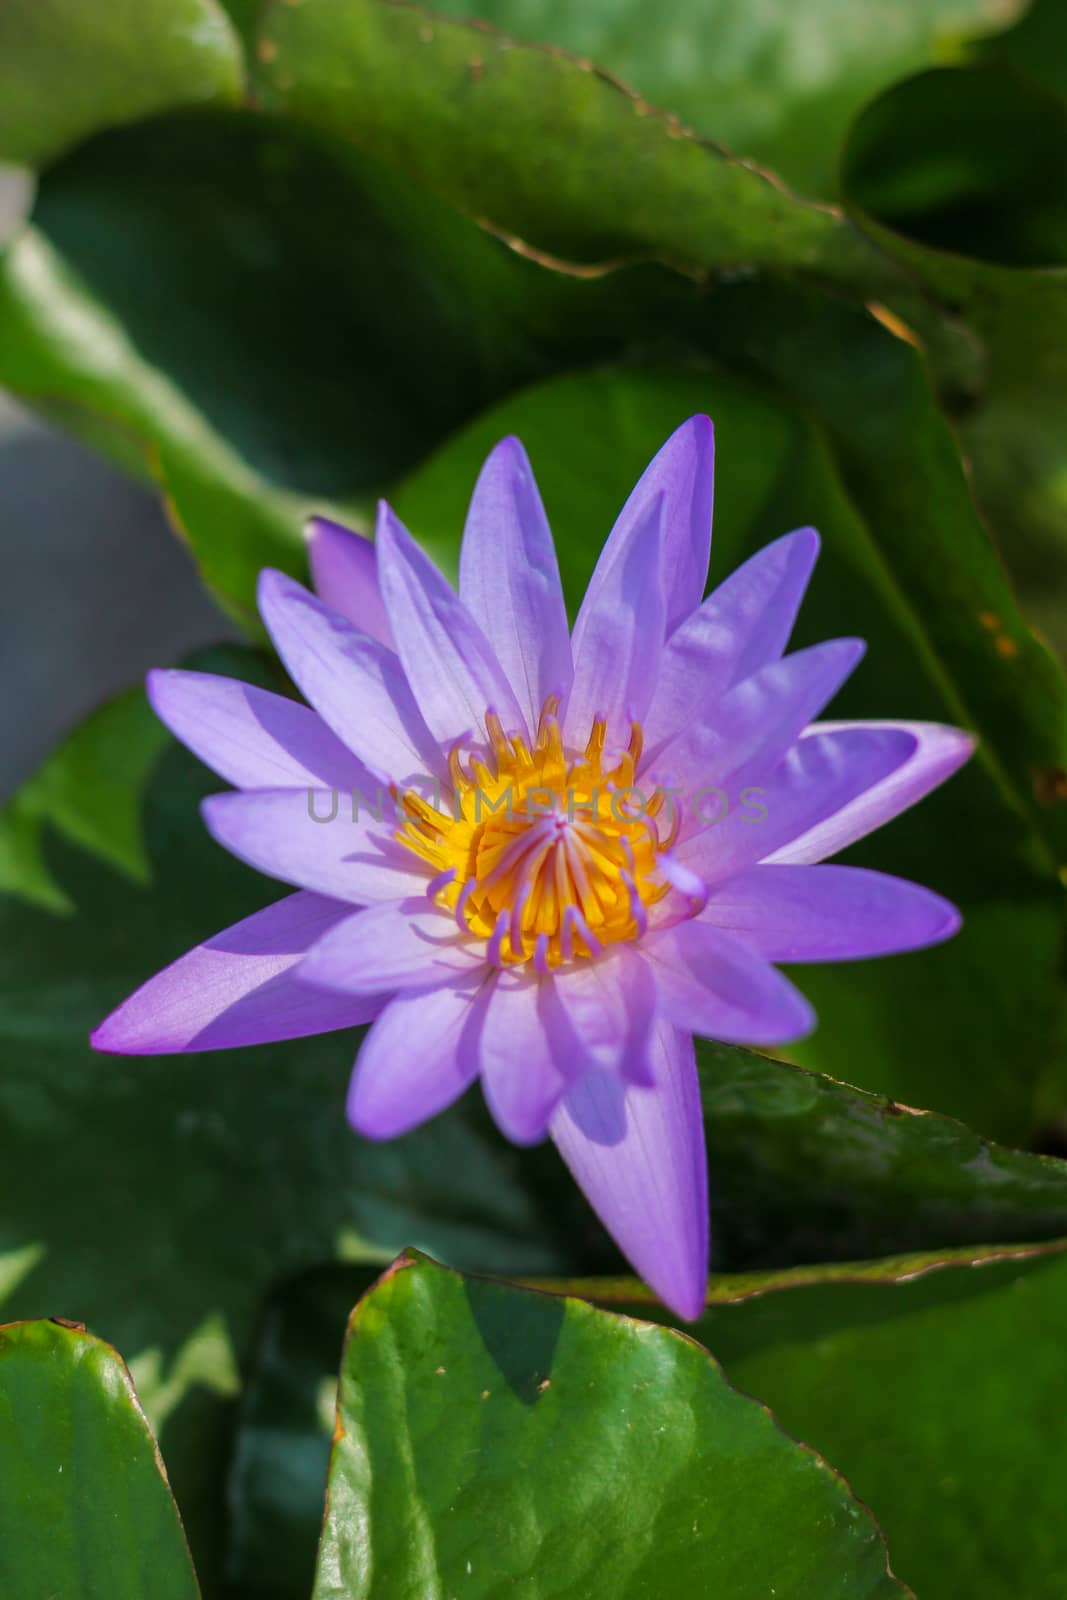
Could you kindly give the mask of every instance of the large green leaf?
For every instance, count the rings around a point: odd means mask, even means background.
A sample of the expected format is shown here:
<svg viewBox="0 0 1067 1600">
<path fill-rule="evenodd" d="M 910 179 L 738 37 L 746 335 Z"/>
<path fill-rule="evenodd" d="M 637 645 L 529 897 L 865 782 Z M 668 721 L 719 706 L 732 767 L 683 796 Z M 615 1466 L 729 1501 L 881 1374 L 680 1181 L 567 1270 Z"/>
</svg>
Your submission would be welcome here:
<svg viewBox="0 0 1067 1600">
<path fill-rule="evenodd" d="M 732 1390 L 704 1349 L 674 1332 L 602 1313 L 577 1300 L 556 1299 L 453 1273 L 424 1258 L 405 1257 L 362 1300 L 352 1315 L 342 1365 L 336 1434 L 328 1482 L 328 1506 L 314 1592 L 317 1600 L 423 1600 L 428 1593 L 584 1600 L 596 1593 L 622 1600 L 714 1592 L 748 1600 L 779 1590 L 796 1600 L 854 1600 L 904 1594 L 888 1572 L 885 1549 L 872 1518 L 825 1463 L 782 1433 L 766 1409 Z"/>
<path fill-rule="evenodd" d="M 961 386 L 947 379 L 945 402 L 954 413 L 971 461 L 976 490 L 1033 617 L 1067 654 L 1067 176 L 1061 154 L 1067 139 L 1067 102 L 999 66 L 928 73 L 901 85 L 871 106 L 858 121 L 845 154 L 844 185 L 853 209 L 882 245 L 904 259 L 974 332 L 984 359 L 973 380 Z"/>
<path fill-rule="evenodd" d="M 1066 1399 L 1061 1337 L 1067 1311 L 1067 1261 L 1062 1253 L 972 1267 L 967 1262 L 894 1284 L 858 1282 L 793 1287 L 710 1312 L 694 1331 L 722 1361 L 730 1380 L 772 1406 L 782 1425 L 824 1453 L 879 1519 L 888 1539 L 896 1571 L 926 1600 L 1061 1600 L 1067 1543 L 1062 1507 L 1067 1481 L 1067 1450 L 1061 1423 Z"/>
<path fill-rule="evenodd" d="M 914 304 L 906 279 L 833 209 L 795 197 L 771 178 L 689 133 L 674 116 L 660 113 L 587 60 L 516 43 L 481 24 L 457 21 L 381 0 L 318 0 L 311 6 L 269 0 L 262 11 L 258 48 L 258 90 L 264 102 L 326 127 L 415 176 L 471 214 L 569 261 L 592 263 L 652 255 L 697 272 L 765 268 L 832 280 L 864 294 L 896 292 Z"/>
<path fill-rule="evenodd" d="M 1024 1240 L 1046 1240 L 1067 1234 L 1067 1162 L 995 1145 L 952 1119 L 907 1107 L 802 1069 L 787 1070 L 765 1056 L 700 1041 L 698 1052 L 708 1154 L 714 1265 L 732 1271 L 755 1266 L 774 1266 Z"/>
<path fill-rule="evenodd" d="M 718 473 L 713 579 L 722 580 L 751 550 L 792 527 L 813 522 L 823 534 L 824 551 L 802 618 L 797 642 L 856 632 L 869 641 L 869 656 L 833 709 L 847 716 L 926 718 L 970 725 L 983 735 L 979 756 L 947 788 L 852 852 L 849 858 L 930 883 L 962 905 L 965 931 L 953 942 L 932 952 L 844 967 L 812 967 L 797 975 L 820 1009 L 820 1030 L 793 1052 L 798 1061 L 913 1104 L 936 1107 L 1002 1138 L 1024 1139 L 1039 1116 L 1057 1058 L 1062 895 L 1053 855 L 1023 814 L 1047 828 L 1049 817 L 1034 797 L 1031 772 L 1060 754 L 1065 732 L 1063 682 L 1024 626 L 971 503 L 950 436 L 934 407 L 914 351 L 862 315 L 819 299 L 744 287 L 715 295 L 689 335 L 786 394 L 788 404 L 720 372 L 651 375 L 620 371 L 558 380 L 517 395 L 464 431 L 396 494 L 397 507 L 428 546 L 453 564 L 463 505 L 485 450 L 505 432 L 523 437 L 542 485 L 573 606 L 624 495 L 657 445 L 688 413 L 705 409 L 716 420 Z M 981 617 L 992 613 L 1014 653 L 1000 656 Z M 836 359 L 820 366 L 823 341 Z"/>
<path fill-rule="evenodd" d="M 301 522 L 312 509 L 362 506 L 396 474 L 418 461 L 444 434 L 514 385 L 543 371 L 550 351 L 597 354 L 604 346 L 579 326 L 571 307 L 581 288 L 514 255 L 432 197 L 313 133 L 234 112 L 189 113 L 101 136 L 44 175 L 31 222 L 0 259 L 0 380 L 31 401 L 63 402 L 69 419 L 108 424 L 128 455 L 130 435 L 146 449 L 208 581 L 230 609 L 250 619 L 256 573 L 267 563 L 302 570 Z"/>
<path fill-rule="evenodd" d="M 11 1600 L 183 1600 L 197 1600 L 199 1592 L 181 1526 L 157 1450 L 128 1373 L 115 1350 L 78 1327 L 41 1320 L 0 1326 L 0 1457 L 4 1462 L 0 1515 L 0 1591 Z"/>
<path fill-rule="evenodd" d="M 62 150 L 94 132 L 184 104 L 237 100 L 243 85 L 243 60 L 238 40 L 223 8 L 213 0 L 115 0 L 105 4 L 85 4 L 83 0 L 6 0 L 0 11 L 0 159 L 36 165 L 52 159 Z"/>
<path fill-rule="evenodd" d="M 1060 1600 L 1067 1534 L 1059 1511 L 1067 1481 L 1067 1449 L 1060 1424 L 1066 1394 L 1061 1347 L 1067 1304 L 1067 1243 L 1052 1246 L 926 1255 L 854 1266 L 720 1280 L 712 1284 L 713 1303 L 693 1331 L 721 1361 L 731 1381 L 771 1406 L 784 1427 L 824 1453 L 877 1515 L 889 1541 L 896 1571 L 926 1600 L 1015 1600 Z M 591 1292 L 600 1301 L 634 1313 L 648 1302 L 643 1285 L 638 1299 L 622 1284 Z"/>
<path fill-rule="evenodd" d="M 1067 1266 L 1060 1246 L 941 1250 L 868 1262 L 712 1277 L 704 1319 L 691 1330 L 722 1362 L 731 1381 L 771 1406 L 788 1431 L 820 1449 L 846 1476 L 886 1528 L 896 1569 L 927 1600 L 962 1600 L 973 1595 L 1006 1600 L 1024 1579 L 1027 1600 L 1056 1600 L 1066 1545 L 1056 1509 L 1067 1471 L 1058 1424 L 1063 1395 L 1058 1335 L 1067 1296 Z M 279 1600 L 305 1591 L 312 1570 L 321 1517 L 322 1482 L 331 1451 L 338 1356 L 348 1309 L 370 1286 L 369 1270 L 331 1266 L 307 1275 L 274 1296 L 257 1342 L 235 1458 L 230 1563 L 234 1600 Z M 643 1317 L 667 1318 L 634 1280 L 593 1280 L 543 1285 Z M 1008 1491 L 989 1504 L 991 1482 Z M 1013 1464 L 1009 1483 L 997 1467 L 1007 1459 Z"/>
<path fill-rule="evenodd" d="M 678 115 L 694 129 L 739 154 L 762 161 L 803 192 L 831 199 L 836 195 L 836 151 L 852 115 L 874 93 L 905 74 L 954 56 L 962 34 L 989 26 L 988 0 L 826 0 L 802 6 L 782 0 L 756 6 L 745 0 L 678 0 L 657 9 L 635 0 L 436 0 L 434 10 L 458 18 L 477 16 L 522 39 L 563 47 L 617 74 L 649 101 Z M 1006 23 L 1021 5 L 998 8 L 998 20 Z"/>
<path fill-rule="evenodd" d="M 711 1306 L 809 1284 L 898 1282 L 941 1267 L 1004 1258 L 1023 1240 L 1055 1239 L 1067 1232 L 1067 1163 L 998 1148 L 944 1117 L 915 1112 L 751 1053 L 704 1045 L 698 1051 L 708 1147 L 715 1271 L 708 1285 Z M 275 1290 L 265 1311 L 251 1357 L 228 1496 L 231 1512 L 227 1567 L 237 1600 L 284 1600 L 308 1587 L 321 1518 L 321 1491 L 333 1427 L 333 1397 L 344 1321 L 374 1274 L 364 1266 L 323 1266 Z M 599 1278 L 564 1285 L 576 1294 L 655 1307 L 655 1300 L 632 1281 Z M 883 1258 L 862 1267 L 856 1260 L 877 1255 Z M 777 1264 L 804 1263 L 783 1271 Z"/>
</svg>

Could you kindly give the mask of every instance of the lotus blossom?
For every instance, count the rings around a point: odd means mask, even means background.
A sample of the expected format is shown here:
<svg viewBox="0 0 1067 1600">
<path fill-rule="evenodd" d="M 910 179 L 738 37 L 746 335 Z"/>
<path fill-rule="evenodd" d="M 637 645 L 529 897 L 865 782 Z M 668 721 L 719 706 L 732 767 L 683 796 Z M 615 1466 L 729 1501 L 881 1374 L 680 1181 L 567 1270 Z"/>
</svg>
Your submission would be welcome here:
<svg viewBox="0 0 1067 1600">
<path fill-rule="evenodd" d="M 705 599 L 712 521 L 713 431 L 701 415 L 680 426 L 652 461 L 619 514 L 570 631 L 552 538 L 526 452 L 515 437 L 495 447 L 478 477 L 464 531 L 457 593 L 384 503 L 373 543 L 323 518 L 310 525 L 310 559 L 317 595 L 275 570 L 261 574 L 261 617 L 307 706 L 227 678 L 176 670 L 150 674 L 149 698 L 163 722 L 236 790 L 206 799 L 202 813 L 213 838 L 243 861 L 298 891 L 197 947 L 139 989 L 95 1031 L 97 1049 L 138 1054 L 242 1046 L 372 1023 L 359 1049 L 347 1110 L 354 1128 L 375 1140 L 400 1136 L 455 1101 L 477 1077 L 498 1128 L 520 1145 L 550 1136 L 620 1250 L 680 1317 L 701 1313 L 708 1264 L 707 1168 L 693 1035 L 764 1047 L 798 1039 L 815 1025 L 811 1006 L 773 963 L 842 960 L 914 949 L 948 938 L 960 924 L 955 908 L 925 888 L 869 870 L 820 863 L 917 801 L 959 767 L 973 747 L 965 732 L 930 723 L 814 721 L 859 661 L 863 642 L 845 638 L 784 654 L 819 547 L 816 532 L 803 528 L 762 549 Z"/>
</svg>

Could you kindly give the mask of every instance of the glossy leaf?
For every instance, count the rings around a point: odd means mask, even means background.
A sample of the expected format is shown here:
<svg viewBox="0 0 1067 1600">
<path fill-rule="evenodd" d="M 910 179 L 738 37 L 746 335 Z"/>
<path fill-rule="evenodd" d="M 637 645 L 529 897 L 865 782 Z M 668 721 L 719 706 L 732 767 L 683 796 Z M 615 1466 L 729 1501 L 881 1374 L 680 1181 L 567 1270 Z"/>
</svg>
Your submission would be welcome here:
<svg viewBox="0 0 1067 1600">
<path fill-rule="evenodd" d="M 709 1161 L 714 1266 L 732 1271 L 758 1265 L 775 1266 L 1023 1240 L 1046 1240 L 1067 1234 L 1067 1162 L 994 1144 L 949 1118 L 911 1108 L 804 1070 L 790 1070 L 762 1055 L 701 1042 L 698 1052 Z"/>
<path fill-rule="evenodd" d="M 914 1278 L 901 1269 L 898 1282 L 803 1284 L 712 1311 L 694 1331 L 720 1358 L 730 1380 L 770 1405 L 783 1426 L 826 1454 L 882 1523 L 896 1570 L 925 1600 L 1015 1600 L 1059 1600 L 1067 1554 L 1067 1534 L 1060 1511 L 1067 1475 L 1067 1452 L 1060 1423 L 1065 1397 L 1061 1336 L 1067 1305 L 1067 1258 L 1039 1253 L 973 1267 L 967 1260 Z"/>
<path fill-rule="evenodd" d="M 619 76 L 652 104 L 679 115 L 690 127 L 741 156 L 756 158 L 804 193 L 831 199 L 836 195 L 836 154 L 849 119 L 869 97 L 896 79 L 954 54 L 962 35 L 987 29 L 991 10 L 983 0 L 867 0 L 821 0 L 820 5 L 751 5 L 742 0 L 680 0 L 659 11 L 636 0 L 587 0 L 580 5 L 555 0 L 438 0 L 432 9 L 456 18 L 480 17 L 516 38 L 568 49 Z M 999 9 L 997 21 L 1006 24 L 1014 7 Z"/>
<path fill-rule="evenodd" d="M 237 100 L 244 84 L 243 58 L 236 35 L 222 7 L 213 0 L 140 0 L 136 6 L 83 4 L 81 0 L 7 0 L 0 12 L 0 160 L 36 165 L 49 161 L 65 148 L 95 132 L 185 104 Z"/>
<path fill-rule="evenodd" d="M 942 791 L 849 853 L 851 859 L 929 883 L 962 906 L 965 931 L 948 946 L 890 960 L 798 969 L 796 977 L 818 1006 L 820 1029 L 791 1053 L 802 1063 L 914 1104 L 949 1112 L 999 1138 L 1024 1139 L 1033 1126 L 1055 1054 L 1062 891 L 1055 872 L 1057 837 L 1044 842 L 1022 813 L 1046 830 L 1051 820 L 1031 788 L 1033 767 L 1059 758 L 1066 726 L 1063 680 L 1024 626 L 970 499 L 951 438 L 936 410 L 914 352 L 868 318 L 817 298 L 747 286 L 715 294 L 691 336 L 778 388 L 785 405 L 722 373 L 649 376 L 623 372 L 565 379 L 521 393 L 462 433 L 396 495 L 399 513 L 436 554 L 453 560 L 464 500 L 486 449 L 506 432 L 522 436 L 541 483 L 572 608 L 580 594 L 617 508 L 657 444 L 689 413 L 704 409 L 716 419 L 718 467 L 712 581 L 720 581 L 753 549 L 795 526 L 815 524 L 824 547 L 794 643 L 855 632 L 869 640 L 868 657 L 830 711 L 835 716 L 924 718 L 975 727 L 983 738 L 979 756 Z M 995 649 L 982 615 L 993 612 L 1015 652 L 1010 660 Z M 835 358 L 820 365 L 823 345 Z"/>
<path fill-rule="evenodd" d="M 1053 1240 L 1067 1231 L 1067 1163 L 993 1146 L 947 1118 L 915 1112 L 748 1052 L 703 1045 L 698 1051 L 708 1149 L 715 1270 L 707 1288 L 709 1307 L 808 1284 L 898 1282 L 943 1266 L 1001 1257 L 1021 1240 Z M 226 1565 L 238 1600 L 281 1600 L 306 1588 L 319 1533 L 322 1485 L 333 1427 L 332 1402 L 344 1322 L 349 1309 L 370 1284 L 373 1268 L 325 1265 L 277 1289 L 267 1305 L 250 1359 L 230 1486 L 231 1517 Z M 670 1318 L 641 1284 L 603 1277 L 568 1281 L 565 1290 L 606 1303 L 642 1304 L 641 1314 Z M 558 1281 L 538 1280 L 543 1288 L 560 1288 Z"/>
<path fill-rule="evenodd" d="M 1067 1308 L 1067 1243 L 1044 1246 L 939 1252 L 884 1261 L 712 1280 L 709 1310 L 692 1331 L 721 1360 L 729 1380 L 771 1406 L 783 1426 L 821 1451 L 841 1470 L 884 1527 L 897 1571 L 926 1600 L 1010 1600 L 1021 1592 L 1035 1600 L 1058 1600 L 1067 1539 L 1058 1510 L 1067 1476 L 1067 1453 L 1059 1424 L 1065 1390 L 1058 1338 Z M 572 1293 L 591 1293 L 597 1302 L 636 1315 L 647 1308 L 647 1289 L 632 1282 L 565 1286 Z"/>
<path fill-rule="evenodd" d="M 156 1446 L 124 1364 L 112 1348 L 80 1327 L 40 1321 L 0 1325 L 0 1457 L 4 1464 L 4 1491 L 0 1498 L 0 1592 L 12 1598 L 86 1600 L 105 1595 L 128 1600 L 198 1600 L 199 1592 L 179 1519 Z"/>
<path fill-rule="evenodd" d="M 719 1591 L 750 1600 L 778 1587 L 798 1600 L 904 1595 L 888 1572 L 885 1549 L 873 1520 L 818 1457 L 781 1433 L 765 1408 L 731 1390 L 705 1350 L 678 1334 L 600 1312 L 579 1301 L 555 1299 L 457 1275 L 422 1257 L 405 1257 L 365 1296 L 352 1315 L 342 1364 L 337 1426 L 328 1484 L 328 1506 L 314 1592 L 316 1600 L 423 1597 L 432 1592 L 490 1596 L 509 1587 L 530 1597 L 586 1597 L 594 1587 L 621 1599 Z"/>
<path fill-rule="evenodd" d="M 259 90 L 265 103 L 331 130 L 414 176 L 471 214 L 571 262 L 603 262 L 650 255 L 696 269 L 792 270 L 874 292 L 889 285 L 907 295 L 906 280 L 834 211 L 794 196 L 760 172 L 690 134 L 675 116 L 659 112 L 587 60 L 518 44 L 479 23 L 457 21 L 377 0 L 325 0 L 294 6 L 271 0 L 263 9 L 257 45 Z"/>
</svg>

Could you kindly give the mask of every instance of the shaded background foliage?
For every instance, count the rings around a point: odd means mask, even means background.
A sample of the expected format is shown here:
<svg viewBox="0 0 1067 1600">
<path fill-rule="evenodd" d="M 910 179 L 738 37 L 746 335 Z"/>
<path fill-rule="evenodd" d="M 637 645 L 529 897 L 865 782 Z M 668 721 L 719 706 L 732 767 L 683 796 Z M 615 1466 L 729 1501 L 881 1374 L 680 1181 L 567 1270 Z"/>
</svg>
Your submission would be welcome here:
<svg viewBox="0 0 1067 1600">
<path fill-rule="evenodd" d="M 0 11 L 0 157 L 35 174 L 31 215 L 0 250 L 0 384 L 142 482 L 111 478 L 12 410 L 0 493 L 11 580 L 5 592 L 12 781 L 98 698 L 194 645 L 232 641 L 195 662 L 284 689 L 251 606 L 261 565 L 305 573 L 301 522 L 315 508 L 363 526 L 383 492 L 447 569 L 480 458 L 508 430 L 522 435 L 540 478 L 573 608 L 619 502 L 661 438 L 694 409 L 716 418 L 719 457 L 713 579 L 790 526 L 817 524 L 825 549 L 796 642 L 856 631 L 871 652 L 840 701 L 841 715 L 931 717 L 973 728 L 980 753 L 958 780 L 848 857 L 929 882 L 963 907 L 965 932 L 948 947 L 883 962 L 799 972 L 822 1024 L 786 1061 L 705 1045 L 700 1060 L 716 1231 L 708 1313 L 695 1330 L 747 1401 L 688 1343 L 617 1315 L 656 1316 L 547 1149 L 518 1153 L 498 1139 L 476 1097 L 396 1145 L 370 1147 L 347 1132 L 341 1108 L 354 1041 L 340 1037 L 169 1061 L 102 1061 L 87 1050 L 88 1027 L 150 971 L 274 895 L 202 836 L 195 803 L 211 784 L 128 689 L 61 740 L 0 814 L 0 1304 L 6 1317 L 78 1317 L 125 1355 L 162 1447 L 206 1596 L 494 1594 L 505 1576 L 528 1596 L 663 1595 L 724 1585 L 730 1594 L 988 1596 L 1060 1597 L 1065 1562 L 1062 1341 L 1067 1302 L 1063 938 L 1067 786 L 1067 14 L 1059 4 L 675 1 L 442 0 L 435 11 L 379 0 L 154 0 L 136 9 L 11 0 Z M 25 1515 L 56 1519 L 56 1540 L 0 1539 L 0 1589 L 32 1596 L 77 1580 L 115 1596 L 195 1592 L 176 1522 L 127 1378 L 99 1338 L 32 1322 L 0 1337 L 0 1449 L 13 1452 Z M 408 1245 L 466 1271 L 572 1283 L 596 1308 L 460 1279 L 416 1255 L 372 1289 L 376 1271 Z M 86 1485 L 99 1479 L 147 1507 L 143 1529 L 101 1546 Z M 889 1541 L 839 1478 L 775 1427 L 758 1401 L 848 1478 Z M 185 543 L 167 544 L 152 492 Z M 332 1511 L 315 1557 L 327 1470 Z"/>
</svg>

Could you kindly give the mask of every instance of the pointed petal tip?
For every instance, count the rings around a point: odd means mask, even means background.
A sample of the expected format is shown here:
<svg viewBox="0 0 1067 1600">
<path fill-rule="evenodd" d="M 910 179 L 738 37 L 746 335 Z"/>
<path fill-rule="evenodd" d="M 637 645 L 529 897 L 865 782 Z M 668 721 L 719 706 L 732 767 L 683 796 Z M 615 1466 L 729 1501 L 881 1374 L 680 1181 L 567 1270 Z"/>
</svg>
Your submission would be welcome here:
<svg viewBox="0 0 1067 1600">
<path fill-rule="evenodd" d="M 328 538 L 333 535 L 341 534 L 356 538 L 364 537 L 358 530 L 334 518 L 318 513 L 311 513 L 305 520 L 303 526 L 304 538 L 310 542 L 319 537 Z"/>
<path fill-rule="evenodd" d="M 230 831 L 227 825 L 230 817 L 230 802 L 243 796 L 233 791 L 225 791 L 208 796 L 201 800 L 199 808 L 202 823 L 213 840 L 224 848 L 231 850 Z"/>
<path fill-rule="evenodd" d="M 90 1031 L 89 1042 L 93 1051 L 99 1054 L 115 1056 L 148 1056 L 176 1052 L 176 1047 L 162 1047 L 144 1032 L 143 1015 L 141 1029 L 131 1024 L 128 1000 L 119 1006 Z"/>
<path fill-rule="evenodd" d="M 948 747 L 946 759 L 949 764 L 948 768 L 949 772 L 956 770 L 966 762 L 977 750 L 979 741 L 977 736 L 969 731 L 945 724 L 944 731 Z"/>
<path fill-rule="evenodd" d="M 257 603 L 261 614 L 266 621 L 265 611 L 296 595 L 302 596 L 307 593 L 303 586 L 282 570 L 266 566 L 260 571 L 257 581 Z"/>
<path fill-rule="evenodd" d="M 392 536 L 403 529 L 403 525 L 387 499 L 379 498 L 376 503 L 375 512 L 375 544 L 384 533 Z"/>
<path fill-rule="evenodd" d="M 715 433 L 713 419 L 706 413 L 699 412 L 693 414 L 678 426 L 670 438 L 677 438 L 681 436 L 692 436 L 695 442 L 713 449 Z"/>
<path fill-rule="evenodd" d="M 910 949 L 920 950 L 944 943 L 955 937 L 962 929 L 964 919 L 958 907 L 952 902 L 933 891 L 919 885 L 927 901 L 930 914 L 930 922 L 921 944 L 910 945 Z"/>
<path fill-rule="evenodd" d="M 89 1040 L 91 1048 L 98 1053 L 107 1054 L 120 1054 L 127 1053 L 123 1048 L 121 1037 L 121 1030 L 114 1026 L 118 1011 L 112 1013 L 90 1031 Z"/>
<path fill-rule="evenodd" d="M 519 436 L 514 434 L 510 434 L 502 437 L 493 447 L 486 458 L 486 463 L 499 457 L 507 458 L 524 467 L 528 466 L 528 454 Z"/>
<path fill-rule="evenodd" d="M 680 1286 L 669 1293 L 656 1290 L 666 1307 L 683 1321 L 695 1323 L 701 1319 L 706 1308 L 707 1276 L 706 1271 L 698 1278 L 694 1275 L 692 1282 Z"/>
<path fill-rule="evenodd" d="M 169 684 L 179 675 L 179 669 L 150 668 L 145 677 L 145 692 L 150 706 L 160 720 L 165 720 L 162 709 Z"/>
<path fill-rule="evenodd" d="M 784 536 L 783 542 L 788 542 L 792 549 L 802 550 L 807 553 L 810 566 L 814 565 L 821 551 L 821 537 L 816 528 L 810 525 L 805 525 Z"/>
</svg>

